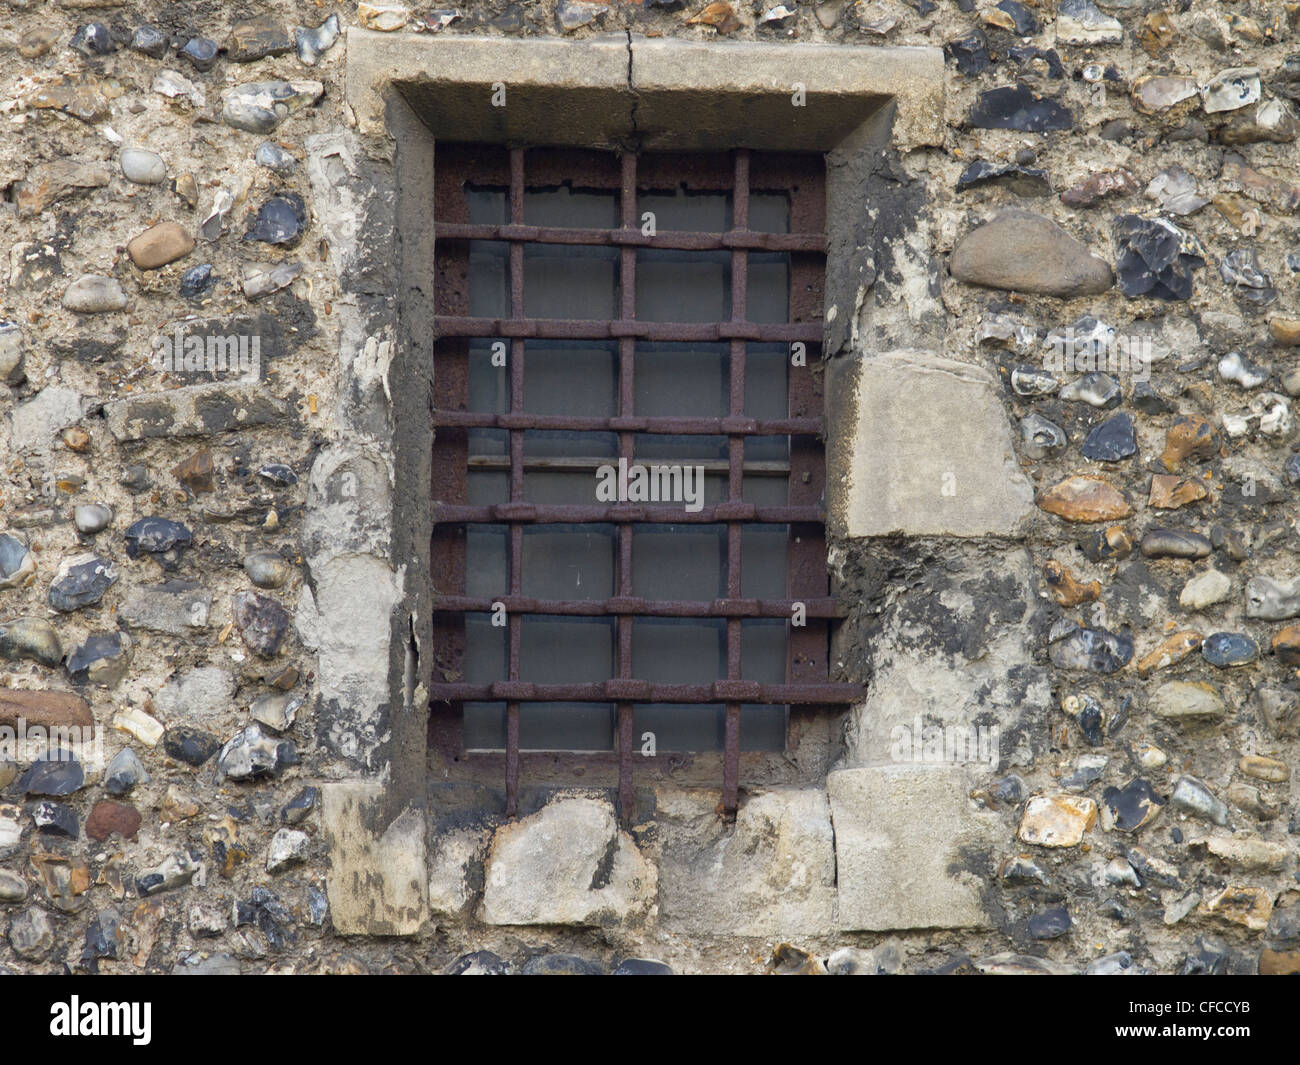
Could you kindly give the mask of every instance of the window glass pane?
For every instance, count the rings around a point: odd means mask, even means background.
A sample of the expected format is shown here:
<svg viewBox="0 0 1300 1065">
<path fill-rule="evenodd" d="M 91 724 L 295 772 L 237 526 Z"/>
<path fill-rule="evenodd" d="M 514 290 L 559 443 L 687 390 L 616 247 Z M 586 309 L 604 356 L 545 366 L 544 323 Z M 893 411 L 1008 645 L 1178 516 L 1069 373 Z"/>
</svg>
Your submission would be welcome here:
<svg viewBox="0 0 1300 1065">
<path fill-rule="evenodd" d="M 594 468 L 590 470 L 548 471 L 526 471 L 524 475 L 524 497 L 527 502 L 542 505 L 563 505 L 567 504 L 590 506 L 602 505 L 596 494 L 596 472 Z"/>
<path fill-rule="evenodd" d="M 755 525 L 743 526 L 741 536 L 741 589 L 743 598 L 787 599 L 787 559 L 789 527 L 784 525 Z"/>
<path fill-rule="evenodd" d="M 740 735 L 740 751 L 771 751 L 780 752 L 785 750 L 788 727 L 788 706 L 750 705 L 746 704 L 741 706 Z"/>
<path fill-rule="evenodd" d="M 748 416 L 760 420 L 778 420 L 787 418 L 789 413 L 788 382 L 790 345 L 752 342 L 747 344 L 745 374 L 745 411 Z M 746 460 L 784 460 L 788 458 L 788 438 L 784 436 L 758 436 L 747 438 L 745 446 Z"/>
<path fill-rule="evenodd" d="M 690 193 L 680 187 L 673 192 L 659 191 L 641 193 L 638 197 L 638 221 L 643 221 L 644 212 L 654 213 L 655 230 L 676 231 L 723 232 L 730 227 L 731 211 L 729 194 L 720 192 Z"/>
<path fill-rule="evenodd" d="M 477 186 L 466 184 L 465 190 L 470 222 L 474 224 L 499 225 L 505 224 L 507 220 L 507 200 L 508 190 L 499 187 Z"/>
<path fill-rule="evenodd" d="M 647 731 L 654 733 L 657 753 L 722 751 L 725 743 L 725 706 L 711 704 L 639 704 L 634 706 L 634 729 L 637 736 Z M 740 750 L 745 751 L 785 751 L 788 708 L 783 706 L 745 705 L 741 707 L 740 732 Z"/>
<path fill-rule="evenodd" d="M 726 596 L 726 525 L 666 525 L 635 525 L 633 535 L 633 596 L 659 600 L 711 600 Z"/>
<path fill-rule="evenodd" d="M 614 417 L 618 412 L 618 344 L 612 341 L 528 340 L 526 344 L 524 368 L 524 409 L 530 413 L 579 417 Z"/>
<path fill-rule="evenodd" d="M 746 305 L 746 320 L 759 323 L 783 323 L 789 321 L 789 256 L 784 253 L 770 253 L 750 252 L 748 258 Z"/>
<path fill-rule="evenodd" d="M 611 524 L 524 526 L 522 546 L 522 591 L 525 596 L 563 600 L 608 598 L 614 596 L 615 529 Z"/>
<path fill-rule="evenodd" d="M 617 456 L 618 440 L 616 433 L 559 430 L 524 430 L 524 454 L 526 458 L 569 458 L 575 461 L 581 458 L 599 458 L 602 462 L 611 456 Z M 552 467 L 558 469 L 563 467 L 564 463 L 556 462 Z"/>
<path fill-rule="evenodd" d="M 506 627 L 491 625 L 491 613 L 467 613 L 465 617 L 465 653 L 462 661 L 465 682 L 478 685 L 492 683 L 507 678 L 508 639 Z"/>
<path fill-rule="evenodd" d="M 505 344 L 508 361 L 509 341 L 494 341 L 483 337 L 468 341 L 468 410 L 483 413 L 503 413 L 509 410 L 509 373 L 506 365 L 493 365 L 493 344 Z"/>
<path fill-rule="evenodd" d="M 469 241 L 469 313 L 471 317 L 503 318 L 509 315 L 508 280 L 508 244 L 503 242 L 483 241 Z"/>
<path fill-rule="evenodd" d="M 748 228 L 754 232 L 785 233 L 789 232 L 789 221 L 790 207 L 789 196 L 785 193 L 757 192 L 751 191 L 749 199 L 749 213 Z"/>
<path fill-rule="evenodd" d="M 542 684 L 582 683 L 608 680 L 613 676 L 614 656 L 614 618 L 597 618 L 527 615 L 522 618 L 520 644 L 520 680 Z"/>
<path fill-rule="evenodd" d="M 787 479 L 785 475 L 747 474 L 742 478 L 742 499 L 757 506 L 785 506 L 788 501 Z M 746 440 L 745 462 L 758 461 L 752 458 L 750 440 Z"/>
<path fill-rule="evenodd" d="M 619 265 L 618 248 L 528 244 L 524 247 L 524 300 L 526 317 L 552 319 L 589 319 L 612 320 L 617 318 Z"/>
<path fill-rule="evenodd" d="M 741 621 L 742 676 L 747 680 L 767 684 L 783 684 L 786 680 L 786 632 L 787 622 L 779 619 L 753 619 Z"/>
<path fill-rule="evenodd" d="M 635 619 L 633 623 L 632 652 L 632 672 L 636 678 L 662 684 L 708 684 L 726 677 L 726 622 L 722 619 L 684 619 L 651 617 Z"/>
<path fill-rule="evenodd" d="M 636 272 L 636 318 L 650 322 L 720 322 L 730 320 L 731 253 L 725 250 L 696 252 L 661 249 L 637 249 Z"/>
<path fill-rule="evenodd" d="M 470 524 L 466 526 L 466 595 L 477 598 L 489 598 L 507 594 L 509 590 L 508 569 L 508 527 L 504 525 Z"/>
<path fill-rule="evenodd" d="M 615 706 L 611 704 L 595 703 L 525 703 L 520 705 L 519 738 L 520 750 L 589 751 L 606 751 L 614 749 Z"/>
<path fill-rule="evenodd" d="M 474 506 L 492 505 L 509 502 L 509 473 L 505 470 L 474 469 L 469 472 L 467 487 L 467 504 Z"/>
<path fill-rule="evenodd" d="M 634 732 L 638 738 L 647 730 L 655 735 L 656 753 L 691 751 L 722 751 L 725 739 L 725 706 L 709 704 L 639 704 L 634 707 Z"/>
<path fill-rule="evenodd" d="M 653 417 L 724 417 L 729 410 L 730 358 L 728 344 L 638 342 L 635 351 L 634 378 L 634 401 L 636 414 Z"/>
<path fill-rule="evenodd" d="M 685 434 L 681 435 L 665 434 L 637 434 L 634 439 L 634 455 L 639 460 L 726 460 L 728 456 L 727 437 L 720 435 Z"/>
<path fill-rule="evenodd" d="M 524 195 L 524 224 L 541 227 L 582 228 L 595 228 L 604 229 L 617 228 L 619 223 L 619 196 L 617 192 L 591 189 L 575 190 L 569 186 L 545 188 L 527 188 Z"/>
<path fill-rule="evenodd" d="M 509 454 L 509 431 L 504 429 L 470 428 L 467 432 L 467 442 L 470 456 L 505 456 Z"/>
<path fill-rule="evenodd" d="M 463 708 L 463 740 L 466 750 L 503 750 L 506 744 L 506 703 L 464 703 Z"/>
</svg>

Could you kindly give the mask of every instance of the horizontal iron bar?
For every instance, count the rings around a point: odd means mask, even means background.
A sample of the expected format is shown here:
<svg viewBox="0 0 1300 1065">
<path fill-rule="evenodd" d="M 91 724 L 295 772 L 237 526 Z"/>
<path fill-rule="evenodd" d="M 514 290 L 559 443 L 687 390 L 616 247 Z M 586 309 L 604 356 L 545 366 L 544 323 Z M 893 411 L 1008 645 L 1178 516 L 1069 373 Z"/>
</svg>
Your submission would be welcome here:
<svg viewBox="0 0 1300 1065">
<path fill-rule="evenodd" d="M 603 466 L 617 463 L 617 456 L 594 457 L 568 456 L 526 456 L 521 463 L 525 471 L 533 470 L 559 472 L 594 472 Z M 788 462 L 772 461 L 753 461 L 743 463 L 743 473 L 747 475 L 781 477 L 788 475 L 791 466 Z M 467 465 L 470 470 L 512 470 L 512 459 L 507 455 L 476 454 L 468 456 Z M 687 459 L 668 460 L 702 469 L 707 473 L 727 473 L 731 467 L 728 459 L 685 458 Z M 646 459 L 647 464 L 662 463 L 666 460 Z"/>
<path fill-rule="evenodd" d="M 650 434 L 681 435 L 725 435 L 734 434 L 750 436 L 800 435 L 819 436 L 824 424 L 820 418 L 794 418 L 767 420 L 727 417 L 714 418 L 684 417 L 616 416 L 606 418 L 518 413 L 491 413 L 438 410 L 434 412 L 434 426 L 472 428 L 531 429 L 578 431 L 640 432 Z"/>
<path fill-rule="evenodd" d="M 643 680 L 626 679 L 580 684 L 536 684 L 519 681 L 505 681 L 482 685 L 466 683 L 435 683 L 431 685 L 430 698 L 434 703 L 491 701 L 530 702 L 624 702 L 709 704 L 723 702 L 738 702 L 769 705 L 845 705 L 865 698 L 866 685 L 828 682 L 813 684 L 761 684 L 753 682 L 720 680 L 712 684 L 682 685 L 652 684 Z"/>
<path fill-rule="evenodd" d="M 759 342 L 788 343 L 798 342 L 821 344 L 823 337 L 823 323 L 768 323 L 734 322 L 678 323 L 632 320 L 596 320 L 509 318 L 505 319 L 450 316 L 437 316 L 433 327 L 437 338 L 466 337 L 528 339 L 602 339 L 628 337 L 654 341 L 710 342 L 735 339 Z"/>
<path fill-rule="evenodd" d="M 629 523 L 700 524 L 733 521 L 761 524 L 824 524 L 824 510 L 819 506 L 757 506 L 746 503 L 723 503 L 692 512 L 675 503 L 661 504 L 620 503 L 607 506 L 576 504 L 533 504 L 524 502 L 482 505 L 434 504 L 434 523 L 468 523 L 472 524 L 514 522 L 559 523 Z"/>
<path fill-rule="evenodd" d="M 846 616 L 846 608 L 833 597 L 786 599 L 657 600 L 638 597 L 618 597 L 588 600 L 561 600 L 505 595 L 495 598 L 448 595 L 436 595 L 433 604 L 434 611 L 447 613 L 492 612 L 498 603 L 503 604 L 508 613 L 578 616 L 624 616 L 722 618 L 791 618 L 796 605 L 803 604 L 807 618 L 838 618 Z"/>
<path fill-rule="evenodd" d="M 739 230 L 716 233 L 697 231 L 660 231 L 650 237 L 637 228 L 604 229 L 453 223 L 435 223 L 435 239 L 451 240 L 517 241 L 530 243 L 599 246 L 628 246 L 661 249 L 698 251 L 743 249 L 759 251 L 825 253 L 827 245 L 825 235 L 806 233 L 786 234 Z"/>
</svg>

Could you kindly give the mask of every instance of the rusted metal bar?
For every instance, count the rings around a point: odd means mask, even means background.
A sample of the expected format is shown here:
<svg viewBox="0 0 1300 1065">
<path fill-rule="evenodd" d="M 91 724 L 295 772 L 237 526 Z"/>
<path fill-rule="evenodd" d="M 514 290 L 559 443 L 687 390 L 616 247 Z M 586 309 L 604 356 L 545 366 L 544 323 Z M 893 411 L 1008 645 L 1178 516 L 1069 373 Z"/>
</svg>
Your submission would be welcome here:
<svg viewBox="0 0 1300 1065">
<path fill-rule="evenodd" d="M 717 703 L 727 701 L 729 681 L 718 680 L 710 684 L 657 684 L 640 680 L 616 678 L 606 681 L 565 684 L 541 684 L 524 681 L 500 681 L 488 684 L 457 682 L 434 683 L 431 688 L 431 700 L 447 702 L 480 701 L 549 702 L 626 702 Z M 804 704 L 843 705 L 861 701 L 866 688 L 861 684 L 827 682 L 808 684 L 765 684 L 745 681 L 745 703 L 769 705 Z"/>
<path fill-rule="evenodd" d="M 526 597 L 512 594 L 495 598 L 443 594 L 435 597 L 433 607 L 436 612 L 491 613 L 500 602 L 509 614 L 531 614 L 565 616 L 669 617 L 696 618 L 789 618 L 796 603 L 802 604 L 811 618 L 835 618 L 845 616 L 846 607 L 833 597 L 807 598 L 801 600 L 773 599 L 659 600 L 621 595 L 612 599 L 564 600 Z"/>
<path fill-rule="evenodd" d="M 434 508 L 434 522 L 487 523 L 526 521 L 541 524 L 630 523 L 709 524 L 731 520 L 762 524 L 819 523 L 823 521 L 822 505 L 792 506 L 757 506 L 750 503 L 729 503 L 704 507 L 697 511 L 687 511 L 680 504 L 668 503 L 592 505 L 578 504 L 488 504 L 484 505 L 436 504 Z"/>
<path fill-rule="evenodd" d="M 442 241 L 467 240 L 505 241 L 559 245 L 637 247 L 695 251 L 741 249 L 770 252 L 796 252 L 825 254 L 826 240 L 823 234 L 742 232 L 709 233 L 665 230 L 648 237 L 634 221 L 629 225 L 626 219 L 622 229 L 589 229 L 509 225 L 435 223 L 435 238 Z"/>
<path fill-rule="evenodd" d="M 439 409 L 433 415 L 435 426 L 466 428 L 532 429 L 595 432 L 615 432 L 679 435 L 721 435 L 731 432 L 742 432 L 745 436 L 800 435 L 818 436 L 823 432 L 822 418 L 799 418 L 756 420 L 743 418 L 734 423 L 728 418 L 676 417 L 648 417 L 620 414 L 611 418 L 505 413 L 500 414 Z"/>
<path fill-rule="evenodd" d="M 450 316 L 437 319 L 437 329 L 440 337 L 459 337 L 543 339 L 604 339 L 630 337 L 652 341 L 711 342 L 734 339 L 758 341 L 819 343 L 824 335 L 821 323 L 752 323 L 746 322 L 692 323 L 649 322 L 624 319 L 618 321 L 575 319 L 528 318 L 521 316 L 506 319 Z"/>
</svg>

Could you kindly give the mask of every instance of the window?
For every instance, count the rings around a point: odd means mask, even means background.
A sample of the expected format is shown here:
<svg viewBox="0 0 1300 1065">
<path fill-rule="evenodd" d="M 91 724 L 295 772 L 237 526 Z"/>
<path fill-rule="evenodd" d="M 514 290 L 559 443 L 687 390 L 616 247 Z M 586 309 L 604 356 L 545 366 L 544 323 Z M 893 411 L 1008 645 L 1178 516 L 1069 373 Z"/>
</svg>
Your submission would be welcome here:
<svg viewBox="0 0 1300 1065">
<path fill-rule="evenodd" d="M 517 811 L 522 759 L 541 753 L 617 761 L 620 801 L 627 810 L 642 752 L 720 752 L 724 808 L 735 811 L 742 752 L 785 751 L 790 707 L 827 706 L 860 696 L 861 687 L 828 681 L 828 627 L 838 608 L 827 592 L 820 371 L 825 242 L 823 159 L 816 155 L 665 155 L 439 144 L 435 172 L 436 293 L 434 497 L 435 682 L 432 693 L 434 742 L 463 758 L 504 761 L 508 815 Z"/>
</svg>

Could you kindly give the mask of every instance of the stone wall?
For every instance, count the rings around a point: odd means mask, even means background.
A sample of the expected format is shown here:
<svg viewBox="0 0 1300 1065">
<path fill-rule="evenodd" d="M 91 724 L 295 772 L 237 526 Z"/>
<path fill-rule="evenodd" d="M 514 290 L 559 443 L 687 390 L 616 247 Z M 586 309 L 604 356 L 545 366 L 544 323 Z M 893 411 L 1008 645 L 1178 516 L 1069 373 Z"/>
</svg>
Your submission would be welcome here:
<svg viewBox="0 0 1300 1065">
<path fill-rule="evenodd" d="M 479 2 L 455 10 L 376 4 L 0 1 L 0 398 L 4 479 L 0 484 L 0 728 L 25 723 L 30 743 L 0 759 L 0 971 L 629 971 L 658 958 L 678 972 L 908 971 L 1283 972 L 1300 970 L 1292 764 L 1300 750 L 1300 591 L 1293 541 L 1300 252 L 1292 251 L 1300 64 L 1296 5 L 1125 0 L 896 0 L 787 6 Z M 856 150 L 831 157 L 826 381 L 832 582 L 850 609 L 835 638 L 837 676 L 869 685 L 814 757 L 774 785 L 745 778 L 735 824 L 719 819 L 716 789 L 660 784 L 626 827 L 603 786 L 538 789 L 515 822 L 500 817 L 495 781 L 449 786 L 426 771 L 424 689 L 431 675 L 428 569 L 431 240 L 427 216 L 433 142 L 413 100 L 365 97 L 353 51 L 373 32 L 408 39 L 560 38 L 591 43 L 574 78 L 599 76 L 675 41 L 851 47 L 898 71 Z M 75 763 L 38 758 L 50 726 L 100 729 Z M 653 82 L 644 115 L 671 104 L 672 85 Z M 184 362 L 198 342 L 224 364 Z"/>
</svg>

